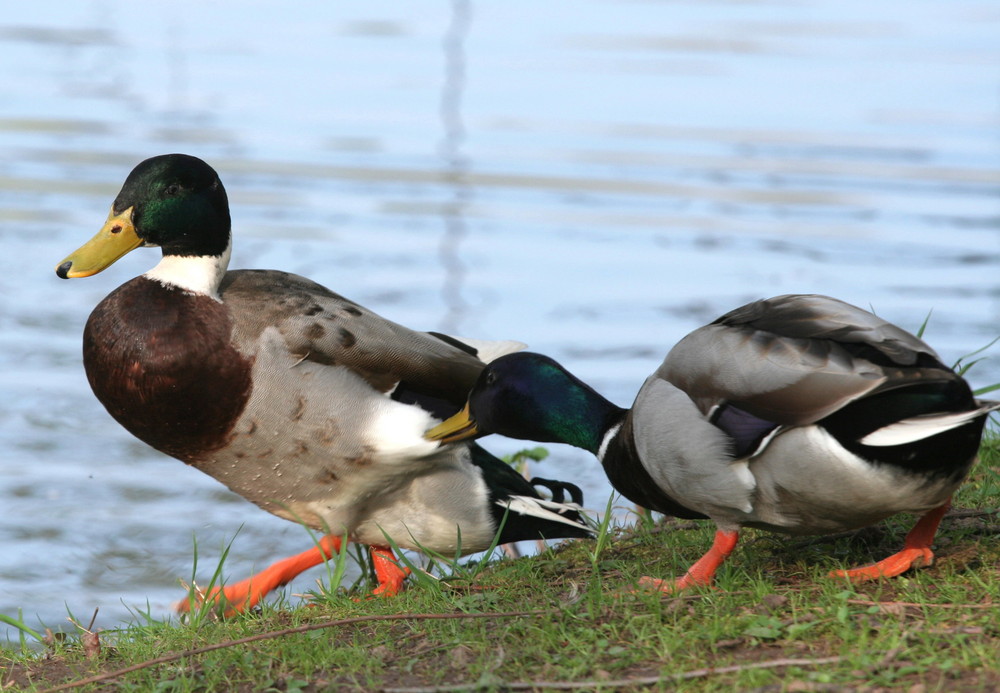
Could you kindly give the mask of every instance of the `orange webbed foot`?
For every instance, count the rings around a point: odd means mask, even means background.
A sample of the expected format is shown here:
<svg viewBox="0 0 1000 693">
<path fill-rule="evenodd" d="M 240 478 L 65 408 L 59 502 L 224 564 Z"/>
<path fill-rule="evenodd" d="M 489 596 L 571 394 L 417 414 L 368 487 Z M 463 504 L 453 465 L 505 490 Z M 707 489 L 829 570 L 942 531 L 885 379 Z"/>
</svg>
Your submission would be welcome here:
<svg viewBox="0 0 1000 693">
<path fill-rule="evenodd" d="M 389 597 L 396 596 L 401 590 L 406 577 L 411 573 L 410 569 L 400 565 L 389 547 L 379 546 L 370 546 L 370 553 L 378 585 L 371 593 L 370 597 Z"/>
<path fill-rule="evenodd" d="M 912 568 L 926 567 L 933 563 L 934 553 L 928 548 L 914 548 L 912 549 L 904 549 L 897 553 L 873 564 L 856 568 L 836 570 L 829 573 L 830 577 L 845 577 L 855 582 L 861 582 L 883 578 L 889 578 L 897 576 Z"/>
<path fill-rule="evenodd" d="M 883 578 L 895 577 L 913 568 L 925 567 L 934 563 L 934 553 L 930 548 L 941 520 L 950 505 L 950 501 L 923 515 L 907 535 L 904 546 L 901 551 L 871 565 L 851 569 L 831 571 L 830 577 L 847 578 L 854 582 L 861 582 Z"/>
<path fill-rule="evenodd" d="M 248 611 L 256 606 L 267 592 L 275 587 L 268 588 L 256 575 L 223 588 L 215 587 L 206 591 L 200 589 L 195 586 L 195 594 L 188 598 L 175 602 L 174 609 L 179 613 L 189 613 L 193 604 L 195 611 L 206 604 L 212 604 L 220 616 L 227 618 L 242 612 Z"/>
</svg>

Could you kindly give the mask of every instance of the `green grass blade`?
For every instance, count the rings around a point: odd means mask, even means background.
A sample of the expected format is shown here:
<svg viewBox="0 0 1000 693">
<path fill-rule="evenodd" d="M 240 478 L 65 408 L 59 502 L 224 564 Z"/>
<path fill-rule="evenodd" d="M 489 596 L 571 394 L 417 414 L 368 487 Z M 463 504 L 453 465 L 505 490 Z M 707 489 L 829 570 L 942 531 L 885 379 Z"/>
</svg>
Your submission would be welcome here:
<svg viewBox="0 0 1000 693">
<path fill-rule="evenodd" d="M 926 316 L 923 322 L 915 333 L 918 338 L 922 338 L 925 332 L 928 325 L 934 309 L 931 309 Z"/>
<path fill-rule="evenodd" d="M 974 365 L 983 359 L 978 359 L 967 365 L 961 364 L 964 360 L 981 353 L 990 348 L 1000 340 L 1000 336 L 998 336 L 982 347 L 960 357 L 953 366 L 953 368 L 959 375 L 963 375 Z"/>
<path fill-rule="evenodd" d="M 610 529 L 612 518 L 612 511 L 617 495 L 616 493 L 610 493 L 606 506 L 605 511 L 596 532 L 596 539 L 594 547 L 590 554 L 592 566 L 596 574 L 601 554 L 609 541 L 611 534 Z"/>
<path fill-rule="evenodd" d="M 998 390 L 1000 390 L 1000 382 L 992 385 L 986 386 L 973 391 L 973 394 L 977 396 Z"/>
<path fill-rule="evenodd" d="M 0 613 L 0 621 L 17 629 L 22 637 L 26 634 L 31 636 L 39 642 L 44 642 L 44 636 L 28 626 L 22 620 Z M 22 641 L 22 647 L 26 644 Z M 19 617 L 21 615 L 19 609 Z"/>
</svg>

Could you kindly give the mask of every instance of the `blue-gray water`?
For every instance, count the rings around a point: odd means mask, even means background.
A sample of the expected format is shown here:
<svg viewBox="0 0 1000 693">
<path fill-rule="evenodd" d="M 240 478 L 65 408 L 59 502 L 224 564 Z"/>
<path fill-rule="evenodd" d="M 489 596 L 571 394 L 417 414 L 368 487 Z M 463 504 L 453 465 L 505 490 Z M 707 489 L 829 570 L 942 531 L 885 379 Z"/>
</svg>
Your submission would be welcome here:
<svg viewBox="0 0 1000 693">
<path fill-rule="evenodd" d="M 96 278 L 63 283 L 52 267 L 98 229 L 125 175 L 139 159 L 175 150 L 202 156 L 220 171 L 231 195 L 236 241 L 233 266 L 278 268 L 302 273 L 406 325 L 485 338 L 517 338 L 559 359 L 618 403 L 627 404 L 670 346 L 689 330 L 750 298 L 792 292 L 823 292 L 863 305 L 912 330 L 933 310 L 926 337 L 950 362 L 1000 334 L 1000 5 L 991 0 L 778 1 L 303 3 L 260 0 L 231 4 L 184 1 L 153 5 L 112 0 L 64 2 L 9 3 L 0 19 L 0 222 L 4 267 L 0 283 L 0 614 L 23 607 L 28 623 L 62 626 L 68 609 L 84 620 L 99 605 L 98 627 L 111 627 L 136 606 L 163 617 L 189 574 L 195 534 L 206 580 L 221 546 L 241 526 L 227 570 L 233 578 L 309 545 L 302 530 L 236 499 L 212 480 L 137 443 L 111 420 L 90 393 L 80 362 L 80 334 L 89 311 L 112 288 L 155 263 L 156 251 L 135 252 Z M 537 474 L 581 481 L 592 509 L 604 508 L 610 487 L 586 454 L 556 446 Z M 976 386 L 1000 381 L 997 347 L 970 375 Z M 488 447 L 507 453 L 520 444 L 490 439 Z M 307 590 L 314 573 L 292 584 Z"/>
</svg>

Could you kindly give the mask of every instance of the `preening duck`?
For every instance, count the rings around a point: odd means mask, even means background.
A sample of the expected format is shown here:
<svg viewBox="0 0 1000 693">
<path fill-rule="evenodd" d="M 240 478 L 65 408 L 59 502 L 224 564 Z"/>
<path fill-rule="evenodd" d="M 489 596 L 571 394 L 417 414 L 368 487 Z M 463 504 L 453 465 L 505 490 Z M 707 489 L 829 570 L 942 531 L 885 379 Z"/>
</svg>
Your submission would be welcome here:
<svg viewBox="0 0 1000 693">
<path fill-rule="evenodd" d="M 531 483 L 474 444 L 440 445 L 425 440 L 422 433 L 439 419 L 458 410 L 488 358 L 522 346 L 516 343 L 471 341 L 406 329 L 303 277 L 275 270 L 227 271 L 231 250 L 231 220 L 226 192 L 216 172 L 201 159 L 173 153 L 142 161 L 128 176 L 99 234 L 56 267 L 60 278 L 93 276 L 136 247 L 161 247 L 163 257 L 153 269 L 117 288 L 94 309 L 84 331 L 83 362 L 93 392 L 113 417 L 140 440 L 203 471 L 267 511 L 327 533 L 319 545 L 213 595 L 241 609 L 339 549 L 342 537 L 371 547 L 381 594 L 395 594 L 405 577 L 386 545 L 386 536 L 402 548 L 424 548 L 450 555 L 484 550 L 498 534 L 500 542 L 591 535 L 580 512 L 581 494 L 573 484 L 536 479 Z M 542 498 L 536 486 L 549 488 L 551 498 Z"/>
<path fill-rule="evenodd" d="M 833 573 L 856 581 L 892 576 L 933 561 L 931 543 L 952 496 L 976 460 L 985 421 L 998 402 L 977 401 L 966 383 L 924 341 L 864 310 L 832 298 L 815 295 L 786 295 L 743 305 L 683 338 L 642 386 L 631 409 L 618 408 L 549 357 L 525 352 L 503 355 L 483 369 L 463 411 L 428 432 L 428 439 L 452 442 L 491 432 L 543 442 L 564 442 L 597 455 L 614 487 L 630 500 L 649 509 L 684 518 L 710 518 L 718 526 L 712 548 L 678 580 L 643 579 L 645 584 L 668 591 L 710 584 L 717 569 L 735 547 L 742 526 L 794 534 L 825 534 L 867 526 L 902 511 L 921 514 L 900 552 L 872 565 Z"/>
</svg>

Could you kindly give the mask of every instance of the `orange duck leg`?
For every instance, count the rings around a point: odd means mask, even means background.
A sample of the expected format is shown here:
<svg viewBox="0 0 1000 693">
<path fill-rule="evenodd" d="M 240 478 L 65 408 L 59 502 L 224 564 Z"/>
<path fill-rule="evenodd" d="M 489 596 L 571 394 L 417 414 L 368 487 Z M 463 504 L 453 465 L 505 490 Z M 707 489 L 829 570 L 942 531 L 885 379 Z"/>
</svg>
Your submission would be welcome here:
<svg viewBox="0 0 1000 693">
<path fill-rule="evenodd" d="M 675 581 L 645 577 L 641 578 L 639 582 L 640 587 L 650 589 L 657 589 L 666 593 L 672 593 L 699 586 L 711 586 L 717 569 L 735 549 L 739 535 L 738 531 L 728 531 L 718 530 L 715 535 L 713 543 L 709 550 L 680 578 Z"/>
<path fill-rule="evenodd" d="M 262 571 L 246 579 L 222 588 L 216 587 L 198 597 L 197 602 L 209 602 L 228 605 L 222 615 L 228 616 L 254 608 L 266 594 L 286 584 L 303 572 L 327 560 L 340 551 L 343 542 L 340 536 L 324 535 L 315 546 L 299 554 L 276 562 Z M 177 603 L 175 607 L 177 611 L 183 613 L 189 611 L 192 603 L 190 598 Z"/>
<path fill-rule="evenodd" d="M 331 558 L 341 550 L 342 537 L 327 535 L 320 539 L 317 545 L 297 555 L 280 560 L 262 571 L 246 579 L 222 588 L 216 587 L 198 597 L 199 603 L 210 602 L 227 605 L 222 615 L 226 617 L 254 608 L 266 594 L 286 584 L 303 572 Z M 371 546 L 370 551 L 378 585 L 372 592 L 372 596 L 394 596 L 399 593 L 410 570 L 399 565 L 390 548 L 382 546 Z M 175 607 L 178 612 L 184 613 L 190 611 L 191 599 L 180 601 Z"/>
</svg>

